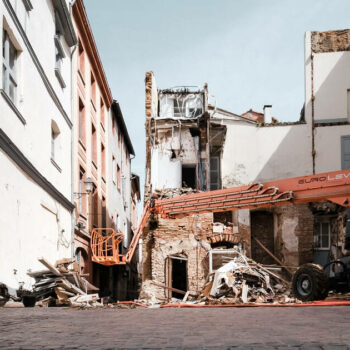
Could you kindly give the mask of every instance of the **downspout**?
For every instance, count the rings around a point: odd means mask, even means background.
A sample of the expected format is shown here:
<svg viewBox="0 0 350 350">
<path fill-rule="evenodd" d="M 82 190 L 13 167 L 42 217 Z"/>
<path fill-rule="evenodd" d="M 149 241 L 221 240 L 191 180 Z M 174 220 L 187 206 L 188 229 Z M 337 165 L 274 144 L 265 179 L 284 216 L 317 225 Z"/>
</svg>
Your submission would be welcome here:
<svg viewBox="0 0 350 350">
<path fill-rule="evenodd" d="M 315 120 L 314 109 L 315 111 L 314 104 L 315 97 L 314 94 L 314 55 L 312 49 L 312 44 L 311 46 L 311 99 L 312 119 L 311 123 L 312 127 L 312 170 L 314 175 L 315 173 L 315 158 L 316 154 L 315 145 Z M 311 34 L 311 42 L 312 40 L 312 32 Z"/>
<path fill-rule="evenodd" d="M 75 127 L 74 115 L 75 110 L 74 105 L 73 81 L 74 83 L 73 74 L 73 56 L 78 46 L 78 42 L 73 48 L 71 52 L 70 58 L 71 80 L 71 117 L 73 125 L 71 135 L 71 200 L 73 204 L 74 202 L 74 147 L 74 139 Z M 71 215 L 71 256 L 74 260 L 75 252 L 75 246 L 74 242 L 75 236 L 75 223 L 74 208 Z M 77 0 L 72 0 L 70 3 L 70 10 L 69 8 L 71 18 L 73 18 L 72 11 L 73 6 Z"/>
</svg>

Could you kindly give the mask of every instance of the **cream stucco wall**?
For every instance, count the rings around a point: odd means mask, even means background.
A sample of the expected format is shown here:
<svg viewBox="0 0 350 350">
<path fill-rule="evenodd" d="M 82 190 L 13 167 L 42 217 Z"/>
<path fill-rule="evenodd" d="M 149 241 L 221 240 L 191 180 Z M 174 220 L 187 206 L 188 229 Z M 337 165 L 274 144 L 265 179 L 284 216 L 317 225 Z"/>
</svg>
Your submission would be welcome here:
<svg viewBox="0 0 350 350">
<path fill-rule="evenodd" d="M 322 120 L 343 119 L 348 120 L 348 114 L 347 91 L 350 87 L 350 52 L 327 52 L 323 53 L 316 53 L 313 58 L 314 80 L 314 91 L 315 99 L 314 103 L 315 109 L 315 121 Z"/>
<path fill-rule="evenodd" d="M 340 170 L 342 166 L 341 161 L 341 136 L 350 136 L 350 125 L 338 125 L 340 126 L 324 127 L 320 127 L 316 128 L 315 133 L 315 144 L 316 148 L 315 163 L 315 172 L 318 173 L 330 171 Z"/>
<path fill-rule="evenodd" d="M 53 187 L 67 202 L 72 200 L 71 144 L 72 140 L 71 117 L 71 74 L 70 51 L 63 37 L 62 41 L 66 56 L 63 60 L 62 76 L 67 86 L 62 89 L 55 74 L 55 47 L 54 43 L 55 27 L 51 1 L 35 2 L 33 10 L 26 13 L 22 1 L 12 1 L 15 19 L 8 12 L 3 1 L 0 4 L 0 42 L 2 43 L 3 27 L 7 31 L 18 52 L 17 65 L 17 97 L 13 103 L 26 122 L 21 121 L 4 97 L 4 92 L 0 96 L 0 129 L 14 144 L 13 148 L 18 148 L 27 160 Z M 36 270 L 44 268 L 36 259 L 43 256 L 53 264 L 59 258 L 71 256 L 72 230 L 71 212 L 46 192 L 43 185 L 40 186 L 27 175 L 0 147 L 0 207 L 1 211 L 0 222 L 2 228 L 0 232 L 0 282 L 8 284 L 12 291 L 19 287 L 19 282 L 25 282 L 25 288 L 29 288 L 34 280 L 25 275 L 28 270 Z M 51 130 L 52 120 L 58 126 L 59 134 L 55 143 L 55 165 L 51 158 Z M 18 30 L 14 22 L 18 20 L 25 34 Z M 28 41 L 34 52 L 34 56 L 29 53 Z M 0 89 L 3 89 L 1 78 Z M 1 54 L 0 67 L 3 59 Z"/>
<path fill-rule="evenodd" d="M 264 127 L 258 127 L 253 124 L 248 124 L 244 122 L 227 123 L 227 131 L 222 160 L 222 178 L 224 187 L 229 187 L 252 183 L 259 181 L 268 181 L 276 179 L 298 176 L 311 173 L 311 152 L 308 152 L 307 144 L 311 136 L 308 130 L 308 125 L 303 124 L 299 125 Z"/>
<path fill-rule="evenodd" d="M 316 124 L 314 131 L 315 173 L 333 171 L 341 169 L 341 136 L 346 136 L 350 135 L 350 125 L 339 125 L 333 124 L 339 122 L 348 122 L 349 118 L 350 96 L 348 92 L 350 88 L 350 52 L 346 51 L 332 52 L 312 53 L 311 48 L 311 32 L 305 33 L 305 116 L 307 123 L 312 124 L 312 115 Z M 329 123 L 325 126 L 321 126 L 316 123 Z M 310 138 L 309 150 L 312 151 L 312 144 Z M 312 105 L 312 95 L 314 95 L 314 102 Z"/>
<path fill-rule="evenodd" d="M 71 214 L 36 184 L 32 181 L 0 150 L 0 189 L 1 195 L 0 204 L 1 208 L 0 223 L 1 228 L 0 237 L 0 281 L 13 290 L 19 288 L 19 282 L 25 282 L 24 288 L 30 288 L 35 281 L 26 274 L 28 270 L 43 270 L 42 264 L 36 258 L 44 257 L 53 264 L 57 259 L 71 256 Z"/>
</svg>

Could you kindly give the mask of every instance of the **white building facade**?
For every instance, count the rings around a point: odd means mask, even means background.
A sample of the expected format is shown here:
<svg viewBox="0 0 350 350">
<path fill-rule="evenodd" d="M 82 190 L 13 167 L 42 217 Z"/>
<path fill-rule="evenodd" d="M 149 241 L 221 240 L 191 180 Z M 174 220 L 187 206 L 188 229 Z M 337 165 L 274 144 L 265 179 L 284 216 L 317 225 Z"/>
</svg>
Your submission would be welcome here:
<svg viewBox="0 0 350 350">
<path fill-rule="evenodd" d="M 0 281 L 7 284 L 11 291 L 16 290 L 23 282 L 25 288 L 30 288 L 32 279 L 27 276 L 27 270 L 37 270 L 43 268 L 36 258 L 43 256 L 53 264 L 59 258 L 72 256 L 72 245 L 73 235 L 72 212 L 74 207 L 72 203 L 72 118 L 71 53 L 77 42 L 71 19 L 69 2 L 62 0 L 43 1 L 17 0 L 4 0 L 0 2 L 2 56 L 0 64 L 2 77 L 0 84 L 0 185 L 1 190 L 0 203 L 0 224 L 2 228 L 0 234 Z"/>
</svg>

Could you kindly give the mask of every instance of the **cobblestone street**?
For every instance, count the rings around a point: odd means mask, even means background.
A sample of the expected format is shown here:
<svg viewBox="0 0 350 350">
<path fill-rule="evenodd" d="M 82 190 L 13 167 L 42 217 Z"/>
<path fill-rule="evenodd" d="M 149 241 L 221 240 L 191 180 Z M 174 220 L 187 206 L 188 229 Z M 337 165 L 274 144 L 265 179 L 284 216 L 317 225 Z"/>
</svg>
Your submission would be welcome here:
<svg viewBox="0 0 350 350">
<path fill-rule="evenodd" d="M 276 349 L 350 349 L 350 307 L 303 307 L 301 308 L 222 308 L 200 309 L 110 309 L 80 310 L 64 308 L 0 309 L 0 348 L 5 349 L 134 349 Z"/>
</svg>

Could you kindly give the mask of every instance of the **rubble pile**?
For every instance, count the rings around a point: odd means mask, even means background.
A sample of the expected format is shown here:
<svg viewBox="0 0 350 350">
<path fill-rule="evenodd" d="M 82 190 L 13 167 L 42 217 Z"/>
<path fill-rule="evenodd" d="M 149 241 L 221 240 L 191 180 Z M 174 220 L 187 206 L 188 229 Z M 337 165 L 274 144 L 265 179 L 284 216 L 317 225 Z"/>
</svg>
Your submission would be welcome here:
<svg viewBox="0 0 350 350">
<path fill-rule="evenodd" d="M 79 272 L 78 265 L 70 259 L 62 259 L 56 262 L 55 266 L 51 265 L 46 259 L 42 258 L 38 260 L 47 268 L 44 270 L 36 271 L 27 273 L 36 280 L 31 294 L 37 301 L 36 305 L 43 306 L 56 306 L 65 305 L 75 307 L 84 307 L 101 306 L 102 304 L 98 302 L 99 296 L 97 293 L 98 289 L 87 281 Z"/>
<path fill-rule="evenodd" d="M 197 190 L 189 187 L 183 187 L 181 188 L 170 188 L 159 190 L 155 190 L 155 192 L 158 196 L 158 199 L 167 199 L 172 198 L 178 196 L 196 193 L 201 192 Z"/>
<path fill-rule="evenodd" d="M 230 261 L 215 271 L 212 281 L 208 282 L 200 294 L 199 299 L 210 304 L 225 303 L 294 303 L 299 302 L 294 298 L 290 298 L 290 287 L 288 282 L 278 275 L 269 270 L 263 266 L 248 258 L 242 253 L 237 250 L 237 255 Z"/>
</svg>

